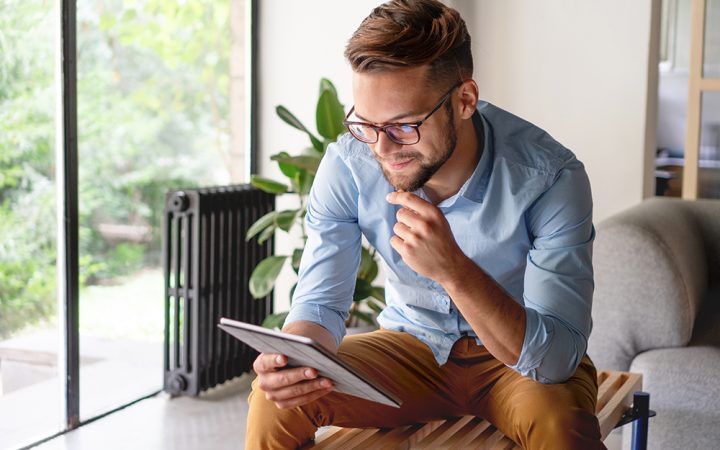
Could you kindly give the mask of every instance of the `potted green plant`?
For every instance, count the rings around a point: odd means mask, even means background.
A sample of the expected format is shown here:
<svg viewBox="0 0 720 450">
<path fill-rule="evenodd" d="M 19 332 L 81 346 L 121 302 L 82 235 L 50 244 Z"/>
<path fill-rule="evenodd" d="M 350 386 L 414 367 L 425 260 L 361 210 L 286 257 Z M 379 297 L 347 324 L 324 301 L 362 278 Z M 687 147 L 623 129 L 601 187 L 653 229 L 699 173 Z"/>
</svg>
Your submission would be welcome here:
<svg viewBox="0 0 720 450">
<path fill-rule="evenodd" d="M 292 195 L 298 198 L 298 208 L 271 212 L 263 216 L 253 224 L 246 234 L 246 240 L 257 238 L 258 243 L 263 243 L 278 230 L 290 234 L 297 226 L 302 240 L 302 246 L 285 255 L 272 255 L 260 262 L 252 272 L 249 284 L 250 293 L 256 298 L 265 297 L 275 286 L 276 280 L 284 265 L 289 262 L 297 275 L 307 237 L 304 226 L 307 198 L 320 162 L 329 144 L 336 141 L 339 135 L 346 131 L 342 122 L 344 118 L 344 109 L 338 98 L 334 85 L 328 80 L 323 78 L 320 82 L 319 97 L 316 108 L 316 122 L 318 137 L 306 127 L 284 106 L 277 106 L 276 111 L 278 115 L 285 123 L 306 134 L 309 138 L 311 146 L 294 156 L 284 152 L 277 153 L 270 158 L 279 165 L 281 173 L 289 180 L 285 183 L 253 175 L 251 181 L 254 186 L 266 192 L 282 195 Z M 385 304 L 384 287 L 372 285 L 378 274 L 378 266 L 375 256 L 375 249 L 363 247 L 353 298 L 353 302 L 346 326 L 357 326 L 362 323 L 375 326 L 374 315 L 380 312 Z M 264 321 L 262 325 L 270 328 L 281 327 L 287 315 L 287 311 L 269 315 Z M 290 290 L 291 299 L 297 283 Z"/>
</svg>

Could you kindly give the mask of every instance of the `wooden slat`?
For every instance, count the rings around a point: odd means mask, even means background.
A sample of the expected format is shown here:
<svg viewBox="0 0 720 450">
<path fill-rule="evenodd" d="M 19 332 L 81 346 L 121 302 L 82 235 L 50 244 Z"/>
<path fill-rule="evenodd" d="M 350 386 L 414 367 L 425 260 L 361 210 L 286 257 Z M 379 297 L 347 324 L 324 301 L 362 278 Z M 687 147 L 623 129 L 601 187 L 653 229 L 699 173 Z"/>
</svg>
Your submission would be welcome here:
<svg viewBox="0 0 720 450">
<path fill-rule="evenodd" d="M 441 420 L 428 423 L 421 427 L 420 427 L 405 439 L 404 439 L 407 444 L 407 448 L 415 448 L 417 444 L 445 422 Z M 369 441 L 366 450 L 383 450 L 388 448 L 385 434 L 391 433 L 387 431 L 384 435 L 380 435 L 381 439 L 376 441 Z M 398 439 L 402 439 L 402 435 L 398 435 Z"/>
<path fill-rule="evenodd" d="M 327 438 L 323 439 L 316 443 L 317 444 L 311 448 L 318 449 L 329 450 L 342 448 L 341 445 L 351 439 L 355 435 L 361 431 L 361 429 L 344 428 L 340 428 L 339 430 Z"/>
<path fill-rule="evenodd" d="M 602 439 L 605 439 L 616 425 L 619 421 L 625 411 L 631 406 L 632 402 L 633 393 L 642 389 L 642 374 L 625 373 L 626 377 L 624 383 L 620 386 L 612 397 L 597 414 L 600 425 Z"/>
<path fill-rule="evenodd" d="M 458 449 L 462 449 L 467 448 L 470 442 L 471 442 L 484 431 L 492 425 L 487 420 L 481 419 L 476 417 L 454 435 L 449 437 L 446 443 L 447 448 Z"/>
<path fill-rule="evenodd" d="M 703 91 L 720 91 L 720 78 L 703 78 L 700 82 L 700 89 Z"/>
<path fill-rule="evenodd" d="M 701 83 L 702 77 L 704 45 L 705 13 L 706 0 L 692 0 L 691 9 L 691 49 L 688 80 L 688 98 L 684 155 L 682 191 L 682 198 L 687 199 L 696 199 L 698 195 L 699 156 L 702 91 Z"/>
<path fill-rule="evenodd" d="M 621 372 L 613 372 L 607 377 L 603 383 L 599 385 L 598 390 L 596 409 L 596 415 L 603 408 L 618 389 L 625 382 L 626 378 Z"/>
<path fill-rule="evenodd" d="M 485 420 L 471 416 L 449 419 L 388 430 L 370 429 L 343 429 L 334 427 L 322 433 L 313 449 L 348 449 L 369 450 L 392 449 L 438 449 L 451 448 L 474 449 L 512 450 L 521 448 Z M 598 374 L 598 389 L 597 414 L 600 425 L 602 438 L 605 439 L 619 421 L 623 414 L 631 405 L 633 393 L 642 388 L 642 375 L 623 372 L 601 371 Z"/>
<path fill-rule="evenodd" d="M 316 433 L 316 437 L 314 445 L 310 445 L 309 447 L 319 448 L 318 444 L 327 440 L 331 438 L 335 434 L 341 431 L 344 428 L 332 426 L 329 426 Z"/>
<path fill-rule="evenodd" d="M 376 441 L 382 438 L 383 436 L 382 430 L 374 429 L 363 429 L 358 433 L 353 436 L 342 444 L 341 448 L 349 450 L 357 448 L 365 448 L 369 439 L 375 439 Z"/>
<path fill-rule="evenodd" d="M 474 418 L 471 416 L 465 416 L 460 418 L 452 420 L 448 420 L 439 427 L 432 433 L 420 442 L 417 447 L 419 449 L 424 449 L 437 448 L 445 442 L 450 437 L 456 433 Z"/>
<path fill-rule="evenodd" d="M 504 440 L 508 440 L 501 432 L 491 425 L 484 431 L 479 436 L 469 443 L 467 448 L 472 449 L 490 449 L 499 444 Z"/>
<path fill-rule="evenodd" d="M 597 373 L 597 380 L 598 386 L 602 384 L 607 378 L 611 372 L 605 371 L 601 371 Z"/>
</svg>

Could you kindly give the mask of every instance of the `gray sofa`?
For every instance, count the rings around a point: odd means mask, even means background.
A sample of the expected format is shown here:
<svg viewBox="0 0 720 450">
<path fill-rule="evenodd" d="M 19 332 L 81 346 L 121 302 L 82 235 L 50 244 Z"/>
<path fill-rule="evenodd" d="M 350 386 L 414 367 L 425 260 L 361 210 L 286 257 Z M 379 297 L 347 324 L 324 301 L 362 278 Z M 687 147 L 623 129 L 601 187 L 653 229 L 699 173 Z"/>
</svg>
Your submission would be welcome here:
<svg viewBox="0 0 720 450">
<path fill-rule="evenodd" d="M 593 328 L 587 351 L 599 369 L 627 370 L 643 374 L 643 389 L 651 394 L 649 406 L 659 414 L 650 421 L 649 449 L 720 449 L 720 200 L 689 201 L 666 198 L 652 198 L 598 224 L 593 259 L 596 284 L 593 305 Z M 630 430 L 624 432 L 624 447 L 628 448 Z"/>
</svg>

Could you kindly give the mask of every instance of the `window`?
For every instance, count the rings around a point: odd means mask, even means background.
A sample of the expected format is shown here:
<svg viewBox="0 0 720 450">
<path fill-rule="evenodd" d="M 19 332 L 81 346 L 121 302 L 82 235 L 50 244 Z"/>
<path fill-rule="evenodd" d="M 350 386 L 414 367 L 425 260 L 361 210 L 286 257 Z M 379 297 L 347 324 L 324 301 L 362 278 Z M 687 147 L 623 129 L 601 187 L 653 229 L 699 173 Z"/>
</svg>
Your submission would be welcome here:
<svg viewBox="0 0 720 450">
<path fill-rule="evenodd" d="M 163 286 L 160 265 L 160 227 L 167 189 L 246 182 L 249 178 L 251 128 L 249 124 L 250 26 L 254 1 L 246 0 L 65 0 L 64 18 L 45 0 L 4 0 L 0 13 L 0 233 L 0 395 L 0 447 L 26 445 L 160 390 L 162 386 Z M 66 50 L 61 67 L 59 32 L 62 23 L 64 42 L 77 44 Z M 64 392 L 59 380 L 70 380 Z M 22 391 L 25 400 L 14 401 Z"/>
</svg>

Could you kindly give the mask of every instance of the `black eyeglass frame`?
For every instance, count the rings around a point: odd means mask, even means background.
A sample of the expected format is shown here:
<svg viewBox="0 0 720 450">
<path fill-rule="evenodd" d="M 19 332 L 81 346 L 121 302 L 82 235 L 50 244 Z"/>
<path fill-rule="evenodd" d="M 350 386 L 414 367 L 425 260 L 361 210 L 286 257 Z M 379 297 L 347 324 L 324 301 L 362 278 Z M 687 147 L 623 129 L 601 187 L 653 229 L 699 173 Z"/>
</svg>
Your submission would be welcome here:
<svg viewBox="0 0 720 450">
<path fill-rule="evenodd" d="M 379 126 L 367 122 L 357 121 L 349 121 L 347 120 L 354 111 L 354 104 L 343 121 L 343 125 L 346 127 L 353 137 L 362 142 L 370 144 L 374 144 L 379 140 L 380 132 L 384 132 L 392 142 L 402 145 L 413 145 L 419 142 L 421 138 L 419 128 L 426 121 L 449 99 L 452 92 L 457 88 L 463 84 L 463 80 L 454 85 L 451 89 L 446 92 L 434 108 L 420 121 L 407 123 L 392 123 Z M 389 128 L 395 128 L 397 127 L 410 127 L 414 129 L 416 136 L 416 140 L 412 142 L 403 142 L 393 138 L 392 134 L 385 131 Z M 375 139 L 364 139 L 356 135 L 352 130 L 351 125 L 361 125 L 375 130 Z"/>
</svg>

